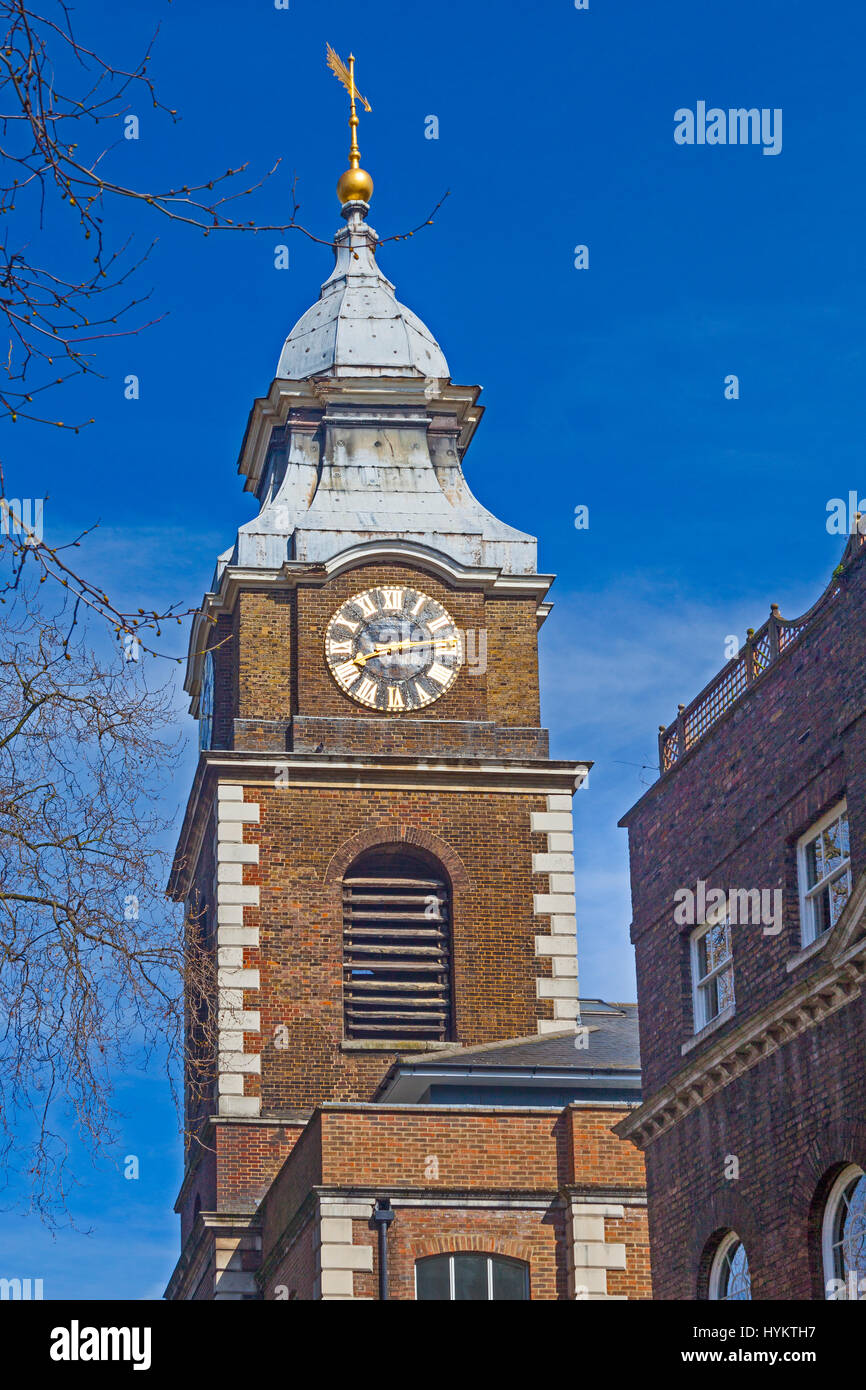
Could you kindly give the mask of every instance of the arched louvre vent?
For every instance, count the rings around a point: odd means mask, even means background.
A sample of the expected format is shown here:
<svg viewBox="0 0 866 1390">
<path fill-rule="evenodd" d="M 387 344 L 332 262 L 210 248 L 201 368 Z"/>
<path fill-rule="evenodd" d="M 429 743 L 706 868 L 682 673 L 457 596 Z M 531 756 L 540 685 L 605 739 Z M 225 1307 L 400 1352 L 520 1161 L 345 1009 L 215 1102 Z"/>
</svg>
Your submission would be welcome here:
<svg viewBox="0 0 866 1390">
<path fill-rule="evenodd" d="M 344 1007 L 345 1037 L 352 1039 L 380 1039 L 445 1040 L 449 1037 L 451 1008 L 450 893 L 446 878 L 438 867 L 411 856 L 379 852 L 358 860 L 343 880 L 344 962 Z"/>
</svg>

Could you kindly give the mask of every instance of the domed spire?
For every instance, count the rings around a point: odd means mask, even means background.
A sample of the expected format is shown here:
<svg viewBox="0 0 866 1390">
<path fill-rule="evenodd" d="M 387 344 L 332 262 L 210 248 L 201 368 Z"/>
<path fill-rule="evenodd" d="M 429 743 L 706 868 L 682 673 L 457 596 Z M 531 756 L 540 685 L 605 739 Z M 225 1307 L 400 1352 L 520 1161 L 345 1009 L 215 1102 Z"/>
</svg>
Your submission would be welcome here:
<svg viewBox="0 0 866 1390">
<path fill-rule="evenodd" d="M 395 298 L 394 286 L 381 272 L 374 257 L 379 235 L 365 222 L 373 187 L 372 178 L 361 167 L 357 138 L 356 100 L 369 111 L 370 105 L 354 86 L 354 56 L 348 68 L 328 44 L 328 64 L 348 90 L 351 103 L 351 132 L 350 167 L 340 178 L 337 189 L 346 226 L 336 233 L 334 243 L 336 267 L 322 287 L 320 298 L 300 319 L 286 339 L 277 367 L 276 378 L 299 380 L 325 375 L 340 377 L 362 376 L 448 378 L 450 369 L 437 342 L 421 320 Z"/>
<path fill-rule="evenodd" d="M 379 269 L 375 257 L 378 234 L 364 220 L 369 205 L 355 199 L 344 204 L 342 213 L 347 225 L 335 235 L 335 270 L 322 286 L 320 298 L 297 322 L 284 344 L 276 371 L 277 378 L 299 380 L 325 375 L 340 377 L 364 376 L 442 378 L 450 377 L 448 365 L 439 345 L 424 323 L 395 297 L 395 287 Z"/>
</svg>

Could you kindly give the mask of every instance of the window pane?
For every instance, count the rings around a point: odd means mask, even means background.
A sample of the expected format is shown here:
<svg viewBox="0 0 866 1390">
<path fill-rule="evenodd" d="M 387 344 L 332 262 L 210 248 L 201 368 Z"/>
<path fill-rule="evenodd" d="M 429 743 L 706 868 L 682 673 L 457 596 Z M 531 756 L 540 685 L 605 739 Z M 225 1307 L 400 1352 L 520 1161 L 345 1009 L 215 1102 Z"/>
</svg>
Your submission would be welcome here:
<svg viewBox="0 0 866 1390">
<path fill-rule="evenodd" d="M 526 1266 L 521 1263 L 493 1258 L 493 1299 L 499 1301 L 515 1301 L 524 1300 L 528 1297 L 527 1288 Z"/>
<path fill-rule="evenodd" d="M 848 1275 L 854 1272 L 858 1281 L 866 1277 L 866 1177 L 860 1177 L 853 1180 L 846 1189 L 840 1201 L 836 1224 L 836 1275 L 846 1281 L 845 1297 L 848 1296 Z"/>
<path fill-rule="evenodd" d="M 849 858 L 850 854 L 849 833 L 848 815 L 846 810 L 842 815 L 840 819 L 840 842 L 842 854 L 845 859 Z"/>
<path fill-rule="evenodd" d="M 706 936 L 700 936 L 697 941 L 697 959 L 698 979 L 703 979 L 707 974 L 709 969 L 707 958 L 707 945 Z"/>
<path fill-rule="evenodd" d="M 454 1261 L 455 1291 L 455 1300 L 472 1300 L 479 1301 L 488 1299 L 488 1278 L 487 1269 L 488 1255 L 460 1254 L 452 1257 Z"/>
<path fill-rule="evenodd" d="M 829 889 L 825 887 L 811 900 L 812 922 L 812 936 L 817 936 L 829 929 L 832 924 Z"/>
<path fill-rule="evenodd" d="M 843 858 L 841 835 L 841 820 L 837 820 L 823 831 L 824 874 L 828 874 L 840 866 Z"/>
<path fill-rule="evenodd" d="M 716 982 L 714 978 L 707 986 L 702 986 L 698 992 L 702 1014 L 696 1021 L 696 1026 L 700 1028 L 713 1019 L 718 1011 L 718 1007 L 716 991 Z"/>
<path fill-rule="evenodd" d="M 449 1255 L 442 1255 L 419 1260 L 416 1265 L 416 1278 L 417 1300 L 450 1301 L 449 1268 Z"/>
<path fill-rule="evenodd" d="M 742 1301 L 751 1299 L 750 1276 L 748 1261 L 744 1246 L 738 1242 L 729 1252 L 726 1258 L 727 1269 L 723 1277 L 721 1296 L 725 1301 Z"/>
<path fill-rule="evenodd" d="M 846 904 L 850 893 L 850 879 L 847 870 L 836 877 L 829 886 L 829 907 L 831 922 L 835 924 Z"/>
<path fill-rule="evenodd" d="M 717 977 L 718 992 L 717 996 L 719 1013 L 720 1012 L 734 1003 L 733 972 L 729 968 Z"/>
<path fill-rule="evenodd" d="M 805 856 L 808 886 L 813 887 L 823 875 L 823 862 L 820 837 L 817 837 L 806 845 Z"/>
<path fill-rule="evenodd" d="M 706 943 L 706 956 L 708 968 L 712 970 L 726 960 L 729 954 L 728 937 L 728 925 L 726 921 L 709 929 L 704 939 Z"/>
</svg>

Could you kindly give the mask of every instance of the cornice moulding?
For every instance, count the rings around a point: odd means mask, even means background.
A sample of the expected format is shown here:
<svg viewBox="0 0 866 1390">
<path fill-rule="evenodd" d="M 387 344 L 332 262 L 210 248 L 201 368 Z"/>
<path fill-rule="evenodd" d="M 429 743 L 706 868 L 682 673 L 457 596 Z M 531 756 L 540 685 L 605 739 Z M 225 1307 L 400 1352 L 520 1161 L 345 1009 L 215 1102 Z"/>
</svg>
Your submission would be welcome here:
<svg viewBox="0 0 866 1390">
<path fill-rule="evenodd" d="M 449 381 L 433 381 L 422 378 L 339 378 L 324 377 L 298 381 L 277 378 L 273 381 L 266 397 L 256 399 L 251 409 L 238 460 L 237 472 L 245 477 L 244 490 L 255 492 L 259 484 L 273 428 L 287 423 L 292 410 L 314 411 L 322 416 L 330 405 L 352 407 L 362 411 L 412 408 L 427 415 L 430 420 L 443 413 L 453 416 L 460 435 L 458 448 L 461 456 L 468 447 L 483 413 L 477 403 L 481 390 L 480 386 L 461 386 Z M 308 429 L 309 421 L 299 426 Z"/>
<path fill-rule="evenodd" d="M 200 758 L 179 839 L 168 887 L 169 896 L 179 901 L 185 899 L 198 859 L 206 823 L 199 810 L 209 804 L 210 785 L 213 781 L 251 786 L 269 786 L 281 792 L 303 787 L 412 791 L 423 785 L 426 789 L 473 794 L 485 793 L 555 795 L 572 794 L 592 768 L 592 762 L 541 761 L 533 762 L 483 760 L 473 757 L 418 758 L 398 753 L 376 758 L 357 755 L 280 754 L 241 750 L 203 750 Z"/>
</svg>

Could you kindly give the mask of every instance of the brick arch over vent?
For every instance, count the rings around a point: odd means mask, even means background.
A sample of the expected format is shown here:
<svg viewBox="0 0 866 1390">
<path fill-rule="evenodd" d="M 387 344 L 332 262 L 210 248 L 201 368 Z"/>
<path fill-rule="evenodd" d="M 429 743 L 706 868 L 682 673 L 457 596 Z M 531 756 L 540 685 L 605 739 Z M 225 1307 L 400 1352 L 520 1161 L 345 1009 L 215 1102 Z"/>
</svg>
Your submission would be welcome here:
<svg viewBox="0 0 866 1390">
<path fill-rule="evenodd" d="M 516 1240 L 496 1238 L 491 1239 L 483 1235 L 455 1235 L 447 1237 L 429 1238 L 421 1241 L 413 1247 L 413 1257 L 416 1261 L 433 1255 L 467 1252 L 504 1256 L 520 1260 L 527 1264 L 531 1263 L 533 1249 L 530 1244 Z"/>
<path fill-rule="evenodd" d="M 705 1301 L 708 1297 L 710 1271 L 715 1255 L 724 1236 L 730 1231 L 734 1231 L 745 1248 L 748 1259 L 750 1275 L 754 1283 L 756 1269 L 760 1270 L 763 1256 L 758 1225 L 748 1204 L 732 1191 L 716 1193 L 708 1206 L 707 1217 L 700 1231 L 696 1231 L 693 1243 L 690 1275 L 694 1299 Z"/>
<path fill-rule="evenodd" d="M 793 1184 L 792 1198 L 795 1203 L 801 1206 L 804 1213 L 808 1211 L 830 1170 L 856 1163 L 866 1171 L 866 1121 L 850 1118 L 832 1123 L 824 1128 L 810 1143 Z"/>
<path fill-rule="evenodd" d="M 356 858 L 365 851 L 381 846 L 400 844 L 425 850 L 439 861 L 450 877 L 453 889 L 465 891 L 471 888 L 471 881 L 462 860 L 452 847 L 424 828 L 408 826 L 382 825 L 356 834 L 342 844 L 334 853 L 327 867 L 324 878 L 325 886 L 336 885 Z"/>
</svg>

